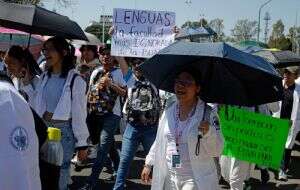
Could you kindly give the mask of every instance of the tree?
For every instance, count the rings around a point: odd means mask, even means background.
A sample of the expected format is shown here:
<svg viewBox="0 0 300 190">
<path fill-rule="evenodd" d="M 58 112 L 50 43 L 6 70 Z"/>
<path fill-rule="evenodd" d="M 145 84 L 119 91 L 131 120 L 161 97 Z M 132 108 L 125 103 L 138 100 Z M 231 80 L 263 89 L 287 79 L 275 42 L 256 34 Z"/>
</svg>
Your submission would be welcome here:
<svg viewBox="0 0 300 190">
<path fill-rule="evenodd" d="M 272 32 L 271 37 L 274 39 L 279 39 L 283 37 L 284 37 L 284 25 L 282 21 L 283 20 L 278 20 L 272 27 Z"/>
<path fill-rule="evenodd" d="M 89 26 L 85 29 L 85 33 L 86 32 L 96 35 L 101 41 L 102 39 L 102 25 L 100 24 L 94 24 Z M 104 28 L 104 32 L 105 36 L 104 43 L 109 39 L 110 39 L 110 35 L 109 37 L 108 32 L 111 26 L 105 26 Z"/>
<path fill-rule="evenodd" d="M 209 22 L 208 26 L 212 28 L 217 34 L 216 39 L 214 40 L 219 41 L 223 41 L 224 36 L 225 36 L 223 31 L 224 29 L 223 19 L 222 19 L 216 18 L 218 19 L 214 19 Z"/>
<path fill-rule="evenodd" d="M 287 37 L 291 40 L 292 46 L 292 50 L 298 54 L 300 49 L 300 27 L 294 27 L 296 26 L 292 27 L 289 29 L 289 33 Z"/>
<path fill-rule="evenodd" d="M 40 5 L 43 1 L 47 1 L 45 0 L 3 0 L 6 2 L 13 3 L 25 4 Z M 55 1 L 61 5 L 62 6 L 66 7 L 71 4 L 71 1 L 73 0 L 53 0 Z"/>
<path fill-rule="evenodd" d="M 208 26 L 208 21 L 205 19 L 203 18 L 198 21 L 192 21 L 194 22 L 189 21 L 185 22 L 181 27 L 182 28 L 189 27 L 194 28 L 198 28 L 202 26 L 204 26 L 202 27 Z"/>
<path fill-rule="evenodd" d="M 282 21 L 283 20 L 279 20 L 273 25 L 272 29 L 272 33 L 269 40 L 268 44 L 270 48 L 275 48 L 283 50 L 291 50 L 292 48 L 292 44 L 291 39 L 287 38 L 284 34 L 284 27 L 285 27 Z M 293 35 L 293 34 L 294 33 L 290 34 Z"/>
<path fill-rule="evenodd" d="M 233 36 L 235 41 L 240 41 L 249 40 L 253 39 L 255 35 L 256 35 L 258 30 L 257 29 L 257 22 L 255 21 L 251 21 L 247 19 L 243 19 L 245 20 L 238 20 L 231 32 L 232 32 L 232 36 Z"/>
</svg>

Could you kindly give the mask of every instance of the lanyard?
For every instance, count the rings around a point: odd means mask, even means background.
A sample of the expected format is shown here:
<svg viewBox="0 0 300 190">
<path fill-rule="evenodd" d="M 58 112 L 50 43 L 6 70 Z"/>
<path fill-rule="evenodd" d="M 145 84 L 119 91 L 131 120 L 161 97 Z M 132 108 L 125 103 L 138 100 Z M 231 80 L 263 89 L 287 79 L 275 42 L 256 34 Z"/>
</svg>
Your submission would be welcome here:
<svg viewBox="0 0 300 190">
<path fill-rule="evenodd" d="M 190 123 L 192 119 L 192 117 L 195 113 L 196 109 L 198 103 L 196 103 L 193 108 L 191 112 L 190 112 L 186 121 L 184 124 L 184 127 L 180 127 L 179 124 L 180 120 L 179 117 L 180 116 L 179 109 L 179 105 L 177 104 L 175 111 L 175 120 L 176 118 L 175 125 L 175 135 L 176 143 L 176 147 L 178 147 L 179 141 L 179 140 L 181 137 L 184 130 L 187 126 L 189 126 Z"/>
</svg>

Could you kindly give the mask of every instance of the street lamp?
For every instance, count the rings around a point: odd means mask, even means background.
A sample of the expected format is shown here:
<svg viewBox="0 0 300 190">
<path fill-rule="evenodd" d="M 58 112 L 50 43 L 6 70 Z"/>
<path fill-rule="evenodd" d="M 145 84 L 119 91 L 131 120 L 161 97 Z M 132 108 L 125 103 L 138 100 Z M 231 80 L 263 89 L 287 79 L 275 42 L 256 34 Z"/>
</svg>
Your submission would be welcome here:
<svg viewBox="0 0 300 190">
<path fill-rule="evenodd" d="M 272 1 L 273 0 L 268 0 L 268 1 L 261 5 L 259 9 L 258 25 L 258 32 L 257 37 L 257 41 L 259 41 L 260 31 L 260 20 L 261 12 L 262 8 Z"/>
</svg>

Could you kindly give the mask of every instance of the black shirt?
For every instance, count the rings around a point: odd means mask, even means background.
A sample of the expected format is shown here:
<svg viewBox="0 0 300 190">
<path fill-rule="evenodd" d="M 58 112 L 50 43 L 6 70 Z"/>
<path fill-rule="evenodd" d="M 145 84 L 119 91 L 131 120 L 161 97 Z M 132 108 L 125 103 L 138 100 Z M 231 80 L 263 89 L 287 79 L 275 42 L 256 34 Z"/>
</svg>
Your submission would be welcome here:
<svg viewBox="0 0 300 190">
<path fill-rule="evenodd" d="M 293 84 L 293 85 L 285 89 L 284 88 L 283 95 L 282 105 L 281 109 L 280 118 L 286 119 L 290 119 L 291 117 L 292 110 L 293 106 L 293 96 L 295 88 L 295 84 Z"/>
</svg>

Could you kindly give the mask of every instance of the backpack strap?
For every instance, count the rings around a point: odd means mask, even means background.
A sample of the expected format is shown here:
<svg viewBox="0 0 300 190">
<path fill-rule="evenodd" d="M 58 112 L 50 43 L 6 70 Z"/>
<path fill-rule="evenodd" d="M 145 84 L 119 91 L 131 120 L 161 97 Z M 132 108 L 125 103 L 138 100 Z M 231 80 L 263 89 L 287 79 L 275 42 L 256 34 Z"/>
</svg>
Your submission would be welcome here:
<svg viewBox="0 0 300 190">
<path fill-rule="evenodd" d="M 78 73 L 74 73 L 71 80 L 70 84 L 71 96 L 71 100 L 73 100 L 73 88 L 75 80 L 77 76 L 80 77 L 81 77 Z M 86 83 L 86 87 L 85 94 L 87 94 L 88 90 L 88 86 Z"/>
</svg>

